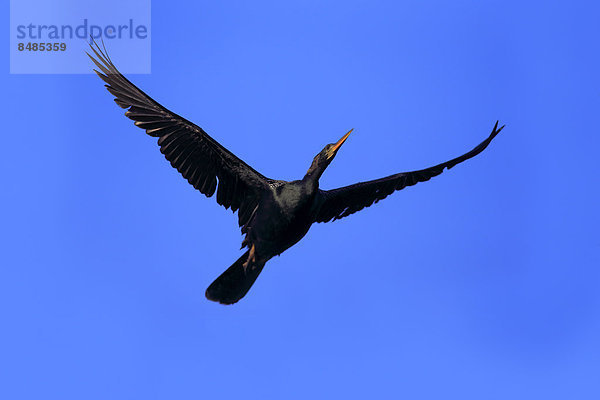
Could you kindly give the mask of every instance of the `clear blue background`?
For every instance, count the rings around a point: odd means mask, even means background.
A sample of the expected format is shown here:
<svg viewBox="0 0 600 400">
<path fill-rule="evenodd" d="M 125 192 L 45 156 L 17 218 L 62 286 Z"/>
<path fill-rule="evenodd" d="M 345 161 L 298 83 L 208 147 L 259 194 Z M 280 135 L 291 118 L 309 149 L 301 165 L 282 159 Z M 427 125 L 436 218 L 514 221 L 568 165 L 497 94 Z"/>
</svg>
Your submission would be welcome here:
<svg viewBox="0 0 600 400">
<path fill-rule="evenodd" d="M 206 128 L 217 140 L 267 176 L 284 179 L 300 178 L 317 152 L 351 128 L 356 130 L 321 180 L 325 189 L 432 165 L 465 152 L 487 136 L 497 118 L 508 126 L 483 154 L 430 181 L 403 190 L 375 206 L 343 220 L 314 226 L 304 241 L 270 262 L 248 296 L 235 306 L 227 307 L 204 300 L 204 288 L 239 256 L 240 237 L 236 217 L 190 187 L 161 156 L 154 141 L 125 118 L 97 77 L 90 75 L 9 75 L 7 41 L 3 41 L 2 108 L 2 211 L 0 289 L 0 397 L 4 399 L 304 399 L 308 398 L 505 399 L 600 399 L 600 262 L 598 164 L 600 91 L 599 6 L 593 1 L 438 1 L 154 2 L 152 12 L 152 74 L 129 77 L 162 104 Z"/>
</svg>

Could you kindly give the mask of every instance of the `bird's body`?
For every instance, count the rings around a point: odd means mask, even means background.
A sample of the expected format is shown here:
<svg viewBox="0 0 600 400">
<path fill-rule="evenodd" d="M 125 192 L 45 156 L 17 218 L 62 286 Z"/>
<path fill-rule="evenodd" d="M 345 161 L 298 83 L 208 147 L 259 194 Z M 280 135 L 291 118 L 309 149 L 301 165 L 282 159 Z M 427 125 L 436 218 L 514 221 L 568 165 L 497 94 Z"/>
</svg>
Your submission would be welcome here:
<svg viewBox="0 0 600 400">
<path fill-rule="evenodd" d="M 308 231 L 312 223 L 312 217 L 316 210 L 315 200 L 317 192 L 313 184 L 302 180 L 283 182 L 272 186 L 271 190 L 264 193 L 259 204 L 255 217 L 251 220 L 247 237 L 250 243 L 256 246 L 256 252 L 259 257 L 268 259 L 281 253 L 299 241 Z"/>
<path fill-rule="evenodd" d="M 502 129 L 497 122 L 489 137 L 469 152 L 451 160 L 429 168 L 397 174 L 332 190 L 319 189 L 319 179 L 350 134 L 352 130 L 335 143 L 329 144 L 315 157 L 305 176 L 301 179 L 289 182 L 267 178 L 253 169 L 218 143 L 199 127 L 160 105 L 120 74 L 106 53 L 96 45 L 91 47 L 97 59 L 90 57 L 100 70 L 95 72 L 107 83 L 107 88 L 119 106 L 128 110 L 125 114 L 149 135 L 157 138 L 160 149 L 170 163 L 199 191 L 209 197 L 216 193 L 217 203 L 238 212 L 238 220 L 244 239 L 242 243 L 248 250 L 209 286 L 206 293 L 208 299 L 231 305 L 244 297 L 269 259 L 283 252 L 303 238 L 314 222 L 326 222 L 345 217 L 383 199 L 395 191 L 427 180 L 480 153 Z"/>
</svg>

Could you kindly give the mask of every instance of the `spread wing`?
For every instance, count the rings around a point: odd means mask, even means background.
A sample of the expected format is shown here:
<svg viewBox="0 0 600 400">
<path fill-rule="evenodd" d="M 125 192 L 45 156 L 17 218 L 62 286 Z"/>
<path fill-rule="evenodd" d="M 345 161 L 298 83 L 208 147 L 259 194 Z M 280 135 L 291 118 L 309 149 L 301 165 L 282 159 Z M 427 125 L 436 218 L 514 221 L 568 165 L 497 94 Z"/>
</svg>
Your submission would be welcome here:
<svg viewBox="0 0 600 400">
<path fill-rule="evenodd" d="M 260 174 L 213 139 L 200 127 L 165 108 L 133 84 L 119 72 L 108 56 L 106 49 L 102 50 L 94 41 L 90 46 L 95 56 L 88 54 L 100 71 L 94 70 L 105 83 L 107 90 L 115 97 L 114 101 L 122 108 L 127 109 L 124 115 L 135 121 L 135 125 L 145 130 L 148 135 L 158 138 L 160 149 L 167 159 L 195 189 L 210 197 L 216 192 L 216 199 L 219 204 L 234 211 L 239 210 L 239 225 L 244 227 L 257 206 L 260 194 L 273 181 Z"/>
<path fill-rule="evenodd" d="M 498 121 L 489 137 L 469 152 L 461 156 L 429 168 L 415 171 L 400 173 L 379 179 L 360 183 L 328 191 L 319 191 L 321 205 L 314 222 L 327 222 L 345 217 L 373 204 L 383 199 L 394 192 L 427 180 L 442 173 L 445 168 L 449 169 L 462 162 L 475 156 L 483 151 L 497 134 L 505 127 L 503 126 L 498 129 Z"/>
</svg>

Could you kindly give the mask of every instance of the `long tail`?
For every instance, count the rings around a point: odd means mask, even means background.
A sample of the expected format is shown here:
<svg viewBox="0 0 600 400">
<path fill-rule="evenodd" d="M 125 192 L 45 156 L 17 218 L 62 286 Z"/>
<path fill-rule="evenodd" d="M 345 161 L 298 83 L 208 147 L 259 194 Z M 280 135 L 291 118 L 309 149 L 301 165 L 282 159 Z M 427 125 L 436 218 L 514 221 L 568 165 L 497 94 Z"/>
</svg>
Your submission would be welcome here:
<svg viewBox="0 0 600 400">
<path fill-rule="evenodd" d="M 234 304 L 246 295 L 263 269 L 265 262 L 258 262 L 250 263 L 245 271 L 242 264 L 247 260 L 250 251 L 246 251 L 240 258 L 216 279 L 207 289 L 205 294 L 207 299 L 218 302 L 222 304 Z"/>
</svg>

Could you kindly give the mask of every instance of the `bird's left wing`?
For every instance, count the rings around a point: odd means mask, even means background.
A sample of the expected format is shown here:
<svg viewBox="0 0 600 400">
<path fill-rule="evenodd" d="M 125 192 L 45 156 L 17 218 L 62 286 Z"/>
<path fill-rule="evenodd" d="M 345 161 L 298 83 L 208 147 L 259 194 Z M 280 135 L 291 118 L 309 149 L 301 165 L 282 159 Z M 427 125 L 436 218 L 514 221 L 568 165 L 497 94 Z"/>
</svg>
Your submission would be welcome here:
<svg viewBox="0 0 600 400">
<path fill-rule="evenodd" d="M 497 121 L 489 137 L 469 152 L 451 160 L 426 169 L 396 174 L 384 178 L 356 184 L 328 191 L 319 191 L 321 205 L 315 218 L 315 222 L 326 222 L 342 218 L 354 213 L 379 201 L 396 191 L 429 179 L 442 173 L 445 168 L 449 169 L 460 163 L 481 153 L 504 127 L 499 127 Z"/>
<path fill-rule="evenodd" d="M 217 191 L 216 201 L 221 205 L 234 211 L 239 210 L 239 226 L 245 226 L 256 207 L 261 192 L 268 189 L 269 185 L 273 181 L 260 174 L 213 139 L 201 128 L 189 121 L 165 108 L 133 84 L 119 72 L 108 56 L 94 41 L 90 46 L 96 58 L 88 54 L 100 71 L 94 70 L 106 84 L 108 91 L 115 96 L 115 102 L 121 107 L 127 110 L 124 115 L 135 121 L 135 125 L 145 130 L 148 135 L 158 138 L 160 150 L 173 167 L 177 169 L 188 182 L 209 198 Z"/>
</svg>

